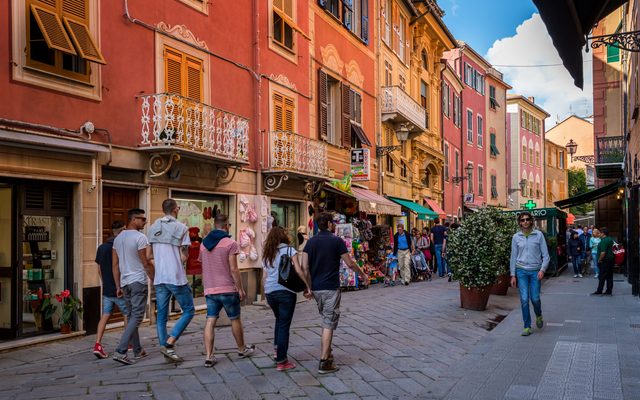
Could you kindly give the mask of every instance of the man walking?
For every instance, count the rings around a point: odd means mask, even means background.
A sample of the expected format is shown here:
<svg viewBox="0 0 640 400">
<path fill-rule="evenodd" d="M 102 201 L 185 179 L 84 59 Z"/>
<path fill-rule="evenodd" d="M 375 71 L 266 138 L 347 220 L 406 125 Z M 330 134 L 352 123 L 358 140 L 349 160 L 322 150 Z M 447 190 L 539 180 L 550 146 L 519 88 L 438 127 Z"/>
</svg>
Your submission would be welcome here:
<svg viewBox="0 0 640 400">
<path fill-rule="evenodd" d="M 336 228 L 331 214 L 325 212 L 320 214 L 316 221 L 319 230 L 318 234 L 312 237 L 305 246 L 302 257 L 303 261 L 302 266 L 304 273 L 311 282 L 311 293 L 306 293 L 307 297 L 313 296 L 316 300 L 319 312 L 323 319 L 322 324 L 321 351 L 318 373 L 323 374 L 334 372 L 339 369 L 335 364 L 331 350 L 331 346 L 334 332 L 337 327 L 340 315 L 340 305 L 341 293 L 339 289 L 340 283 L 340 260 L 344 261 L 347 266 L 358 274 L 364 284 L 368 286 L 368 277 L 364 272 L 351 258 L 344 241 L 332 233 Z M 407 243 L 411 243 L 409 238 Z"/>
<path fill-rule="evenodd" d="M 129 341 L 133 342 L 134 358 L 140 358 L 146 355 L 141 346 L 138 332 L 138 328 L 144 317 L 148 294 L 147 278 L 154 280 L 154 268 L 147 258 L 148 239 L 140 231 L 146 223 L 145 211 L 141 209 L 129 209 L 128 214 L 127 228 L 115 238 L 112 251 L 113 263 L 112 269 L 118 298 L 124 296 L 126 312 L 127 324 L 120 341 L 113 356 L 114 360 L 127 365 L 136 363 L 127 355 Z"/>
<path fill-rule="evenodd" d="M 95 261 L 99 266 L 99 273 L 102 284 L 102 315 L 97 328 L 96 342 L 94 346 L 93 353 L 98 359 L 104 359 L 108 357 L 101 343 L 107 323 L 116 305 L 122 314 L 127 314 L 125 303 L 123 297 L 117 297 L 116 286 L 113 275 L 113 260 L 112 253 L 114 240 L 123 229 L 125 224 L 121 221 L 114 221 L 111 226 L 112 232 L 112 236 L 97 248 Z"/>
<path fill-rule="evenodd" d="M 519 290 L 524 326 L 522 336 L 528 336 L 532 333 L 531 328 L 531 319 L 529 305 L 529 299 L 533 305 L 536 318 L 536 325 L 539 329 L 543 327 L 543 322 L 540 295 L 540 283 L 548 266 L 550 259 L 545 238 L 542 232 L 533 228 L 533 218 L 530 212 L 524 211 L 517 216 L 521 230 L 512 236 L 510 266 L 511 286 L 516 288 L 516 277 Z"/>
<path fill-rule="evenodd" d="M 601 239 L 598 245 L 597 253 L 598 255 L 598 263 L 599 273 L 598 277 L 599 281 L 597 289 L 592 295 L 603 295 L 612 296 L 613 280 L 613 272 L 615 256 L 613 252 L 614 240 L 610 237 L 608 228 L 604 227 L 600 229 L 600 235 Z M 606 280 L 607 285 L 606 292 L 602 292 Z"/>
<path fill-rule="evenodd" d="M 186 275 L 184 265 L 188 257 L 188 248 L 191 243 L 187 226 L 177 220 L 179 208 L 175 200 L 170 198 L 163 201 L 162 208 L 165 216 L 156 220 L 149 230 L 148 238 L 151 245 L 155 270 L 154 288 L 156 292 L 157 322 L 157 332 L 162 354 L 169 360 L 175 362 L 182 361 L 181 357 L 175 352 L 174 345 L 189 324 L 195 314 L 195 310 L 191 290 Z M 169 304 L 173 294 L 183 313 L 168 337 L 167 324 L 169 310 Z"/>
<path fill-rule="evenodd" d="M 442 277 L 449 272 L 443 254 L 446 250 L 446 244 L 447 228 L 446 228 L 440 224 L 440 219 L 435 217 L 434 221 L 435 225 L 431 230 L 431 240 L 434 244 L 434 248 L 436 255 L 437 268 L 439 277 Z"/>
<path fill-rule="evenodd" d="M 408 232 L 404 230 L 404 223 L 397 223 L 397 231 L 394 235 L 394 249 L 393 254 L 397 257 L 400 276 L 402 282 L 405 286 L 409 284 L 411 280 L 410 259 L 411 255 L 415 250 L 411 236 Z"/>
<path fill-rule="evenodd" d="M 205 367 L 212 367 L 217 361 L 214 355 L 214 330 L 222 307 L 231 321 L 232 331 L 238 350 L 238 356 L 242 358 L 251 356 L 255 350 L 255 345 L 245 345 L 242 323 L 240 319 L 241 313 L 241 303 L 246 297 L 237 263 L 238 245 L 231 237 L 228 231 L 230 226 L 227 215 L 219 214 L 214 218 L 214 229 L 203 239 L 200 249 L 200 260 L 202 264 L 202 275 L 207 307 L 207 317 L 204 334 L 204 341 L 206 352 Z"/>
</svg>

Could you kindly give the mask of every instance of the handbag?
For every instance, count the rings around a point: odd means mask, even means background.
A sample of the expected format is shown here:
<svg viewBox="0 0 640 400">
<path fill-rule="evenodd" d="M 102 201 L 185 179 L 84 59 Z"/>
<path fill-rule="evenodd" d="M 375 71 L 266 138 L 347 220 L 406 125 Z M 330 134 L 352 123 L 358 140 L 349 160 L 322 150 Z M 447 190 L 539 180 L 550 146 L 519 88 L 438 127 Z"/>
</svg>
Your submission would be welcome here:
<svg viewBox="0 0 640 400">
<path fill-rule="evenodd" d="M 292 258 L 290 252 L 292 247 L 288 246 L 287 254 L 283 254 L 280 258 L 280 262 L 278 268 L 278 283 L 288 289 L 297 293 L 302 291 L 306 289 L 306 286 L 296 271 L 293 264 Z"/>
<path fill-rule="evenodd" d="M 624 264 L 625 256 L 626 252 L 622 244 L 615 243 L 612 250 L 614 254 L 614 264 L 620 266 Z"/>
</svg>

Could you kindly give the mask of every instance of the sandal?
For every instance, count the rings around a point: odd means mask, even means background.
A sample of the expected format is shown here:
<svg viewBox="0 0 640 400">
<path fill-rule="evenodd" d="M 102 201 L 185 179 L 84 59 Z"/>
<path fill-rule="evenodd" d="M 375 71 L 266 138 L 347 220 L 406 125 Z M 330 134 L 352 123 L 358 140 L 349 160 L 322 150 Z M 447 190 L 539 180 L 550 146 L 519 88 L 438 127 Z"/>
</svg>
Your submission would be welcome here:
<svg viewBox="0 0 640 400">
<path fill-rule="evenodd" d="M 217 362 L 217 360 L 215 356 L 211 356 L 213 357 L 211 358 L 206 359 L 204 365 L 206 368 L 210 368 L 214 366 Z"/>
</svg>

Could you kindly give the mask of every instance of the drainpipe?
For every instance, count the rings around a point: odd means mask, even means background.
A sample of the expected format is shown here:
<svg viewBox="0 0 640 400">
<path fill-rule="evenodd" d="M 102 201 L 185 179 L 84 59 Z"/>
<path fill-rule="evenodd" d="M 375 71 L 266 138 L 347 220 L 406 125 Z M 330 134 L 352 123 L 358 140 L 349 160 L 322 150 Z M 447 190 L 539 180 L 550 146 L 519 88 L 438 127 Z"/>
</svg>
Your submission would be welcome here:
<svg viewBox="0 0 640 400">
<path fill-rule="evenodd" d="M 262 193 L 262 179 L 263 157 L 263 140 L 261 126 L 261 96 L 262 98 L 261 78 L 253 81 L 255 89 L 254 104 L 254 132 L 257 151 L 255 157 L 255 162 L 257 166 L 256 181 L 257 179 L 256 192 L 259 197 Z M 260 41 L 259 10 L 259 0 L 253 0 L 253 19 L 252 21 L 255 33 L 253 59 L 253 68 L 257 76 L 261 77 L 260 70 Z"/>
</svg>

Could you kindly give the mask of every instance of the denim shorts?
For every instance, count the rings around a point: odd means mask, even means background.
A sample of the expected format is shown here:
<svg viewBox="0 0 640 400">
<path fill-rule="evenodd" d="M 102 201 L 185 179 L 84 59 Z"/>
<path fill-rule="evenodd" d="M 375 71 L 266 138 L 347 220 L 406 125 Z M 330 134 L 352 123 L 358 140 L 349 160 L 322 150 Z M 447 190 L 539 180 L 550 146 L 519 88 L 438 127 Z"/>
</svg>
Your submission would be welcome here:
<svg viewBox="0 0 640 400">
<path fill-rule="evenodd" d="M 230 320 L 240 319 L 241 310 L 239 293 L 227 293 L 206 295 L 207 313 L 207 318 L 218 318 L 221 309 L 224 308 L 227 315 Z"/>
<path fill-rule="evenodd" d="M 125 315 L 127 314 L 127 310 L 125 301 L 123 297 L 117 298 L 119 297 L 112 297 L 102 296 L 102 314 L 113 314 L 114 305 L 117 305 L 121 313 Z"/>
</svg>

